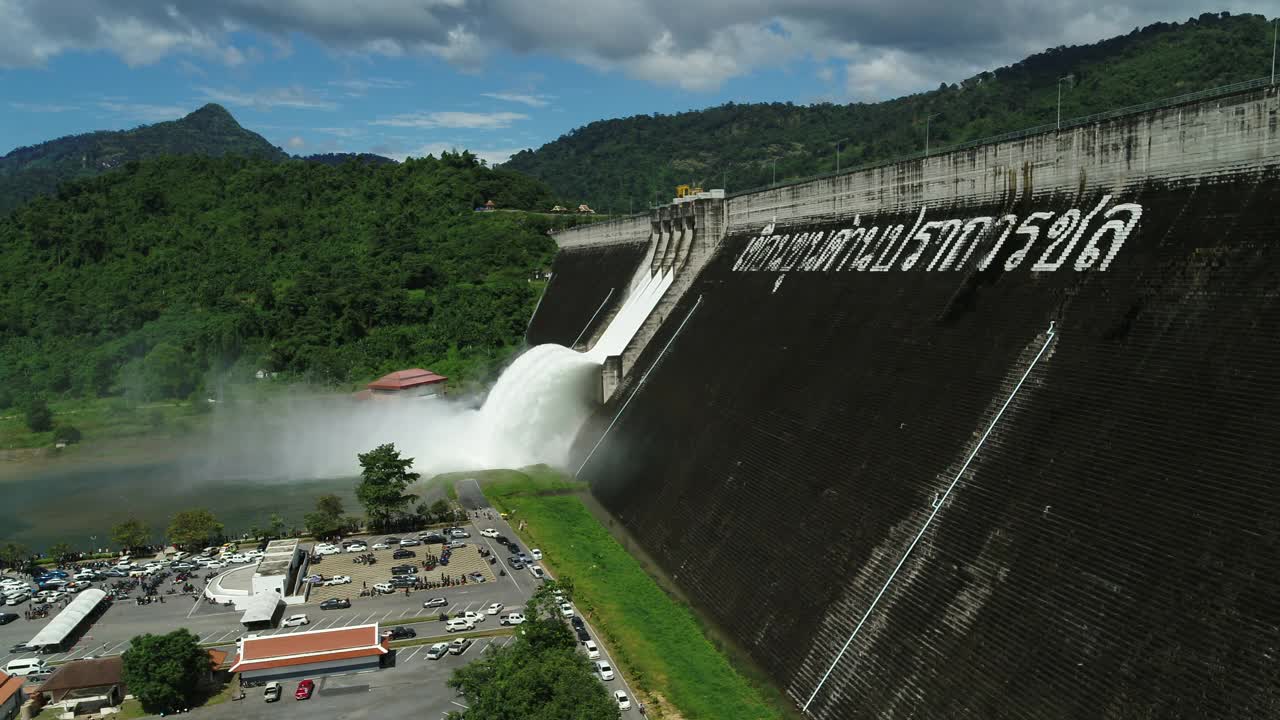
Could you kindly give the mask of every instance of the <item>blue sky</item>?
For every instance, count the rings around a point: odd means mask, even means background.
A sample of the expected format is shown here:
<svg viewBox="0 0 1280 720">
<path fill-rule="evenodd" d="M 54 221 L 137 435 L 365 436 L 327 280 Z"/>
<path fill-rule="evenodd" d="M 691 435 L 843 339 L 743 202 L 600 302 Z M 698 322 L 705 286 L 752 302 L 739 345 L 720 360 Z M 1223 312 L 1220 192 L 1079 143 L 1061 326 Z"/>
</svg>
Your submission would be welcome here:
<svg viewBox="0 0 1280 720">
<path fill-rule="evenodd" d="M 1178 0 L 1136 0 L 1123 4 L 1068 0 L 1036 8 L 1011 0 L 975 0 L 959 9 L 939 9 L 924 0 L 727 0 L 714 6 L 664 0 L 527 1 L 507 0 L 374 0 L 344 4 L 294 0 L 210 0 L 163 5 L 149 0 L 0 0 L 0 153 L 63 135 L 99 129 L 122 129 L 182 116 L 209 101 L 223 104 L 245 126 L 292 153 L 374 152 L 396 158 L 464 147 L 495 163 L 517 150 L 540 145 L 593 120 L 654 112 L 671 113 L 734 101 L 874 101 L 961 80 L 1053 45 L 1090 42 L 1157 20 L 1180 20 L 1200 12 L 1197 4 Z M 1257 3 L 1225 3 L 1235 12 L 1266 9 Z"/>
</svg>

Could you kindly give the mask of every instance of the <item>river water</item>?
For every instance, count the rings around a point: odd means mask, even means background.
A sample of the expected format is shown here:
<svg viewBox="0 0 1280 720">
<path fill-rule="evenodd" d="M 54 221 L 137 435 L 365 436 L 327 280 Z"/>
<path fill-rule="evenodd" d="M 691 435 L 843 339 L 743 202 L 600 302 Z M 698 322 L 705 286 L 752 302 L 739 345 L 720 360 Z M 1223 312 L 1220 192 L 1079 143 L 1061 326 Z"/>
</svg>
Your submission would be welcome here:
<svg viewBox="0 0 1280 720">
<path fill-rule="evenodd" d="M 354 499 L 355 477 L 280 481 L 219 473 L 213 468 L 202 468 L 184 459 L 91 464 L 54 463 L 17 473 L 0 483 L 0 542 L 16 542 L 38 551 L 58 542 L 68 542 L 76 551 L 111 545 L 110 527 L 132 517 L 149 524 L 158 541 L 175 512 L 200 507 L 210 510 L 226 527 L 227 534 L 236 536 L 254 526 L 267 527 L 272 511 L 280 514 L 288 524 L 301 528 L 304 514 L 314 509 L 317 496 L 331 492 L 342 498 L 348 513 L 359 514 L 360 508 Z"/>
</svg>

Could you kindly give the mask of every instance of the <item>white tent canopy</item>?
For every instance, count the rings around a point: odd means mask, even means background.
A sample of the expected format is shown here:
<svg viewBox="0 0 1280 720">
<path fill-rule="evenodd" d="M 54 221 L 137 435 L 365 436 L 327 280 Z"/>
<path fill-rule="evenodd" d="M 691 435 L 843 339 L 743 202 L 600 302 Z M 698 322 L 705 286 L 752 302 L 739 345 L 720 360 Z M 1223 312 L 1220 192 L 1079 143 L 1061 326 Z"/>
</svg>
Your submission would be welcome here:
<svg viewBox="0 0 1280 720">
<path fill-rule="evenodd" d="M 27 645 L 31 647 L 58 646 L 106 599 L 106 594 L 103 590 L 91 588 L 80 592 L 70 604 L 35 635 Z"/>
</svg>

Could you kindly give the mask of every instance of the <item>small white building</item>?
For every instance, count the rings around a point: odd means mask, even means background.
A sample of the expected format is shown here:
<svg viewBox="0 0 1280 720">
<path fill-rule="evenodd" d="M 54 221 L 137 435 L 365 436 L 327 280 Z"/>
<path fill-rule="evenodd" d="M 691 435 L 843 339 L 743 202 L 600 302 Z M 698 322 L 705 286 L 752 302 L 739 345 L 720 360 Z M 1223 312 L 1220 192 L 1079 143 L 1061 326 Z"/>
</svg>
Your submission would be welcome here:
<svg viewBox="0 0 1280 720">
<path fill-rule="evenodd" d="M 214 578 L 203 591 L 207 597 L 218 603 L 231 603 L 241 612 L 263 607 L 267 604 L 253 602 L 252 598 L 269 594 L 289 605 L 305 603 L 307 588 L 301 581 L 307 565 L 307 554 L 299 548 L 296 538 L 270 541 L 258 563 L 229 570 Z"/>
</svg>

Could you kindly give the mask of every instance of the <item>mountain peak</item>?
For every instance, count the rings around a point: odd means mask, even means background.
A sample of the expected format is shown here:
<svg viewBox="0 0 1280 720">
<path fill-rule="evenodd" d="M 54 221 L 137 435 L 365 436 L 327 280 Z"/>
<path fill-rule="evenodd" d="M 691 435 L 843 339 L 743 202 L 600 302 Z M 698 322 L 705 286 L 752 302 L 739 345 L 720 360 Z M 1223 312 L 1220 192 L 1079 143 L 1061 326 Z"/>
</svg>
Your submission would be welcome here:
<svg viewBox="0 0 1280 720">
<path fill-rule="evenodd" d="M 216 103 L 209 103 L 190 113 L 177 122 L 208 130 L 217 130 L 242 129 L 239 124 L 228 110 Z"/>
</svg>

